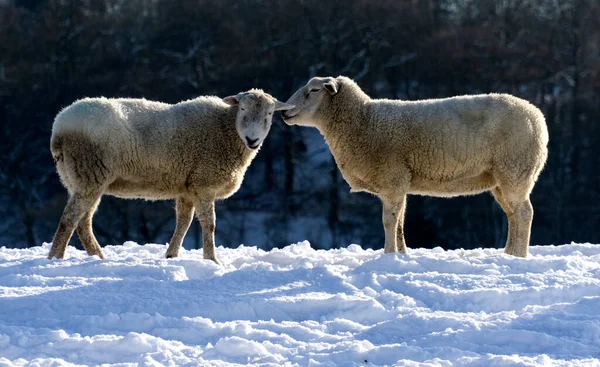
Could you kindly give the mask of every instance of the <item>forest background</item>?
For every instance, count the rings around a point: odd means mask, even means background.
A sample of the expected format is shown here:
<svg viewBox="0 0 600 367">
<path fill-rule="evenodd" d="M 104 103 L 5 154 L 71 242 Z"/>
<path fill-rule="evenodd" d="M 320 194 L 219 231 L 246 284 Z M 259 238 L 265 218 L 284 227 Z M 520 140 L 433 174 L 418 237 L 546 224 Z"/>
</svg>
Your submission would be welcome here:
<svg viewBox="0 0 600 367">
<path fill-rule="evenodd" d="M 371 97 L 412 100 L 478 93 L 507 92 L 531 101 L 545 113 L 550 133 L 549 160 L 531 196 L 535 211 L 531 244 L 562 244 L 570 241 L 600 243 L 600 9 L 599 0 L 461 0 L 385 1 L 355 0 L 333 1 L 311 0 L 0 0 L 0 246 L 28 247 L 51 241 L 68 195 L 57 176 L 48 145 L 54 116 L 73 101 L 86 96 L 139 97 L 173 103 L 201 95 L 227 96 L 257 86 L 284 101 L 312 76 L 345 75 L 355 79 Z M 248 171 L 240 192 L 217 205 L 216 244 L 234 247 L 242 243 L 269 249 L 308 239 L 315 248 L 343 247 L 353 243 L 378 249 L 383 246 L 380 200 L 367 194 L 350 194 L 321 135 L 314 129 L 286 126 L 277 115 L 269 136 Z M 503 247 L 506 236 L 506 218 L 490 194 L 450 199 L 409 196 L 405 233 L 409 247 L 441 246 L 445 248 Z M 166 243 L 174 227 L 174 203 L 125 200 L 104 196 L 93 226 L 102 246 L 131 240 L 141 243 Z M 201 247 L 200 227 L 195 220 L 184 244 L 189 248 Z"/>
</svg>

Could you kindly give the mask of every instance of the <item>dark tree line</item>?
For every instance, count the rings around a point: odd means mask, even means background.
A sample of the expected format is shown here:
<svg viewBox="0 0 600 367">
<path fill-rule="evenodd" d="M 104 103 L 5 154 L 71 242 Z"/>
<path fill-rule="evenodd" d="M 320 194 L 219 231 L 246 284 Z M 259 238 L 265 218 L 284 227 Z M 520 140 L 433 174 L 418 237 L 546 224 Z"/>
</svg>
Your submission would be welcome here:
<svg viewBox="0 0 600 367">
<path fill-rule="evenodd" d="M 416 99 L 489 92 L 507 92 L 532 101 L 545 113 L 550 132 L 550 157 L 533 193 L 534 217 L 532 244 L 560 244 L 572 241 L 600 242 L 600 147 L 600 2 L 596 0 L 527 0 L 475 1 L 451 0 L 394 1 L 347 0 L 0 0 L 0 244 L 12 247 L 36 246 L 51 239 L 66 200 L 66 190 L 60 186 L 48 147 L 53 118 L 61 108 L 84 96 L 137 97 L 173 102 L 208 94 L 224 96 L 258 86 L 284 101 L 313 75 L 350 75 L 373 97 Z M 249 170 L 240 192 L 217 205 L 217 244 L 236 246 L 241 243 L 269 248 L 307 239 L 317 248 L 339 247 L 354 243 L 381 249 L 383 240 L 379 200 L 366 194 L 351 194 L 317 130 L 286 126 L 276 117 L 271 133 Z M 411 196 L 408 205 L 406 235 L 409 246 L 477 247 L 503 246 L 506 234 L 506 219 L 489 194 L 465 198 L 445 199 Z M 173 202 L 128 201 L 105 197 L 95 218 L 95 231 L 101 244 L 119 244 L 126 240 L 165 243 L 174 227 Z M 187 237 L 186 247 L 201 247 L 200 227 L 195 223 Z"/>
</svg>

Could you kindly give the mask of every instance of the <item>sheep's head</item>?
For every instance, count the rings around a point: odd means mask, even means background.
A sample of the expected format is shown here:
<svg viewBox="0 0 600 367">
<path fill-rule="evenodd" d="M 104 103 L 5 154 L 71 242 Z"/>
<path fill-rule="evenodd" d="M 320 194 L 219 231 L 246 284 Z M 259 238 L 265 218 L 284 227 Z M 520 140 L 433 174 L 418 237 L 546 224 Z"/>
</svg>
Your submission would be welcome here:
<svg viewBox="0 0 600 367">
<path fill-rule="evenodd" d="M 286 103 L 296 106 L 286 111 L 282 112 L 282 117 L 285 123 L 289 125 L 311 126 L 315 126 L 315 121 L 318 116 L 318 112 L 322 105 L 328 103 L 333 96 L 338 93 L 340 84 L 336 78 L 330 77 L 314 77 L 304 86 L 297 90 L 288 100 Z"/>
<path fill-rule="evenodd" d="M 232 106 L 238 106 L 236 121 L 236 129 L 240 137 L 248 148 L 252 150 L 258 149 L 261 145 L 269 132 L 272 122 L 273 112 L 277 110 L 285 110 L 293 108 L 294 106 L 279 101 L 270 95 L 261 90 L 253 89 L 252 90 L 223 98 L 224 102 Z"/>
</svg>

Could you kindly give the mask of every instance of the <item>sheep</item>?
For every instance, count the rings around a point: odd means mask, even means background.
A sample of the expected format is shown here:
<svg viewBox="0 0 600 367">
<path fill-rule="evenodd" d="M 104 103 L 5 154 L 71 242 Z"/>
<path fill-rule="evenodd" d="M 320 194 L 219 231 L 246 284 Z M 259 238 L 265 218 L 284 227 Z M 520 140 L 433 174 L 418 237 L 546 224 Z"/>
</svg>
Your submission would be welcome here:
<svg viewBox="0 0 600 367">
<path fill-rule="evenodd" d="M 508 217 L 508 236 L 504 253 L 520 257 L 527 257 L 533 214 L 530 194 L 547 158 L 548 132 L 544 117 L 540 110 L 528 102 L 508 94 L 488 94 L 416 101 L 372 99 L 351 79 L 341 76 L 336 78 L 330 77 L 315 77 L 293 94 L 287 102 L 296 107 L 282 112 L 285 124 L 316 127 L 324 137 L 344 178 L 350 186 L 352 192 L 364 191 L 378 196 L 383 204 L 382 220 L 385 233 L 384 253 L 407 252 L 404 236 L 404 217 L 407 194 L 447 197 L 476 194 L 490 191 Z"/>
<path fill-rule="evenodd" d="M 61 111 L 54 120 L 51 139 L 51 149 L 61 181 L 69 193 L 69 198 L 54 236 L 48 258 L 63 258 L 69 241 L 75 228 L 87 253 L 105 258 L 92 230 L 92 217 L 103 194 L 124 198 L 141 198 L 149 200 L 176 199 L 176 227 L 166 253 L 167 258 L 176 257 L 196 209 L 203 233 L 203 257 L 217 263 L 214 241 L 215 219 L 214 200 L 228 198 L 239 189 L 246 170 L 257 153 L 270 129 L 274 110 L 283 110 L 294 107 L 281 102 L 259 89 L 251 90 L 221 99 L 213 96 L 204 96 L 174 104 L 169 104 L 141 99 L 86 98 L 75 102 Z"/>
</svg>

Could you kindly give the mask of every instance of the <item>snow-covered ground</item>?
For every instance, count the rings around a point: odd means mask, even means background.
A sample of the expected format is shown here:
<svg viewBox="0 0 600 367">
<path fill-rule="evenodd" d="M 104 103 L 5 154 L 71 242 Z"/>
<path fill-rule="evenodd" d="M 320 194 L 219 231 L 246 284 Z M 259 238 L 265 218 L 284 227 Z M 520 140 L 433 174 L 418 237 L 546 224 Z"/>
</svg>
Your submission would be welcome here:
<svg viewBox="0 0 600 367">
<path fill-rule="evenodd" d="M 531 256 L 525 260 L 507 256 L 497 249 L 458 250 L 453 251 L 413 249 L 409 255 L 383 255 L 382 251 L 364 250 L 355 245 L 340 250 L 316 251 L 306 242 L 267 252 L 251 247 L 217 248 L 222 267 L 202 259 L 201 251 L 184 251 L 179 259 L 164 260 L 165 245 L 138 245 L 129 241 L 122 246 L 105 247 L 106 260 L 91 258 L 69 246 L 66 260 L 46 260 L 49 246 L 27 249 L 0 249 L 0 365 L 158 365 L 221 366 L 244 365 L 279 366 L 366 366 L 387 365 L 416 366 L 600 366 L 600 245 L 580 244 L 531 248 Z"/>
</svg>

